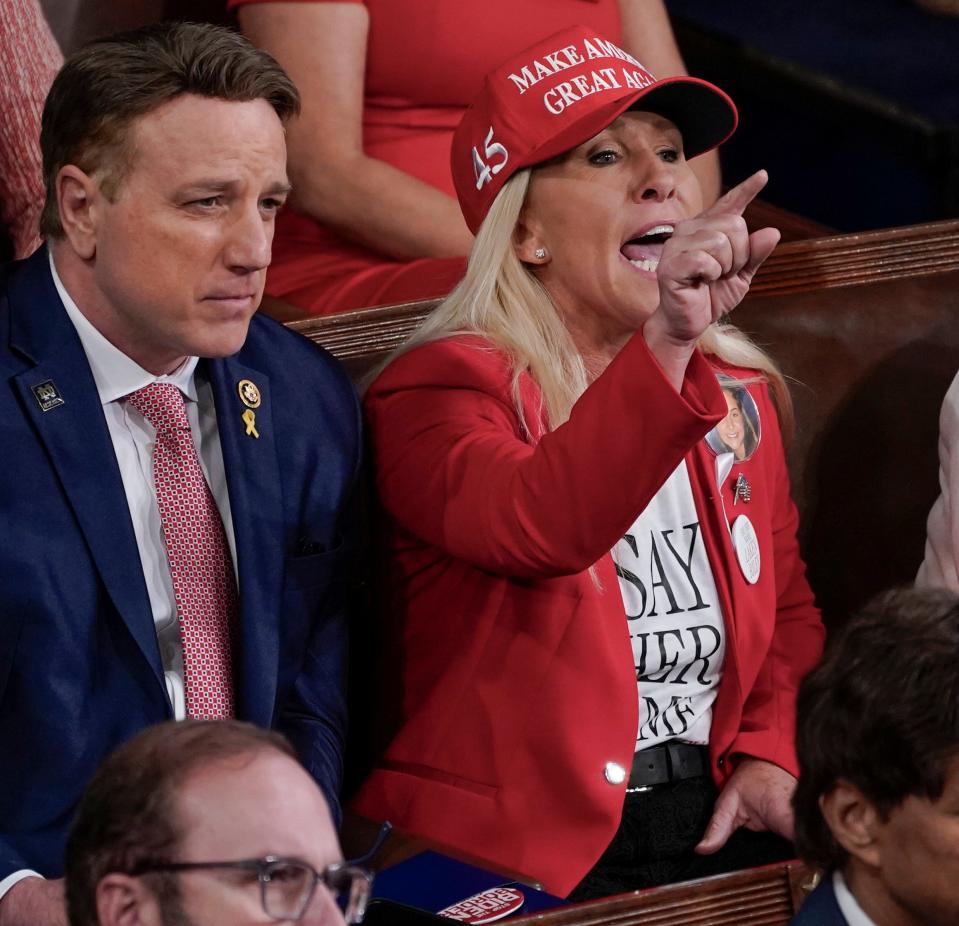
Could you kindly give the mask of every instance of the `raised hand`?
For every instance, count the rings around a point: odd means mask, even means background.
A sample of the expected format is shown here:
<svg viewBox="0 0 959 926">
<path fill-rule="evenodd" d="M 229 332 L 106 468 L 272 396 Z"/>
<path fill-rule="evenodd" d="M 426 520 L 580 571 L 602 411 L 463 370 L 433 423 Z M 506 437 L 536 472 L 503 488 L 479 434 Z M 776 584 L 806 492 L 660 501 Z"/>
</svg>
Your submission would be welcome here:
<svg viewBox="0 0 959 926">
<path fill-rule="evenodd" d="M 665 244 L 657 272 L 660 291 L 659 313 L 663 314 L 667 332 L 680 340 L 696 340 L 708 326 L 733 309 L 746 294 L 754 274 L 779 241 L 778 229 L 765 228 L 749 234 L 743 215 L 744 210 L 766 184 L 768 177 L 765 171 L 758 171 L 728 192 L 712 206 L 693 218 L 680 222 L 669 240 Z"/>
</svg>

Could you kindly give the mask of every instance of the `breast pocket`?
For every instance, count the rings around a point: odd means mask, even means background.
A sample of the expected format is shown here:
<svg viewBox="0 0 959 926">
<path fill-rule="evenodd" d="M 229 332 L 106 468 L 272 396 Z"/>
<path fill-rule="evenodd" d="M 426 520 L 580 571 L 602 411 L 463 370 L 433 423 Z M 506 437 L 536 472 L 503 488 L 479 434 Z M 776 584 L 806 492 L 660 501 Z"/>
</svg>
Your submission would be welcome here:
<svg viewBox="0 0 959 926">
<path fill-rule="evenodd" d="M 342 554 L 343 547 L 341 545 L 324 552 L 289 557 L 285 564 L 284 593 L 290 592 L 295 593 L 307 592 L 317 586 L 326 586 L 331 578 L 335 578 L 335 567 Z"/>
</svg>

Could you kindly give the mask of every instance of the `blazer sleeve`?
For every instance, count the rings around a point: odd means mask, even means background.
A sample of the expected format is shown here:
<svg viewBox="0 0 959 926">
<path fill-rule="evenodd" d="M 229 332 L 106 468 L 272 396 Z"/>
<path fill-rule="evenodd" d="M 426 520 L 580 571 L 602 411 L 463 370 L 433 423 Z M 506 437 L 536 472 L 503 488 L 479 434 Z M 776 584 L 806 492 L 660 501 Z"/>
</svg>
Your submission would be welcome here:
<svg viewBox="0 0 959 926">
<path fill-rule="evenodd" d="M 403 529 L 452 556 L 497 574 L 531 578 L 573 574 L 589 567 L 611 549 L 690 448 L 727 412 L 714 373 L 698 351 L 691 359 L 681 394 L 669 384 L 640 334 L 633 337 L 603 373 L 577 401 L 567 422 L 536 440 L 523 434 L 513 403 L 510 372 L 505 356 L 479 337 L 462 337 L 433 342 L 399 357 L 374 383 L 365 401 L 375 456 L 376 485 L 383 507 Z M 535 395 L 528 406 L 530 417 L 540 417 Z"/>
<path fill-rule="evenodd" d="M 13 839 L 5 834 L 0 834 L 0 883 L 9 876 L 17 872 L 31 869 L 35 867 L 26 863 L 22 858 Z M 0 895 L 1 901 L 3 895 Z"/>
<path fill-rule="evenodd" d="M 351 608 L 357 583 L 360 548 L 359 486 L 362 458 L 361 416 L 358 400 L 348 380 L 342 375 L 339 382 L 344 421 L 352 417 L 351 427 L 346 430 L 352 466 L 347 470 L 342 491 L 336 495 L 344 500 L 335 516 L 335 534 L 339 539 L 337 548 L 324 556 L 329 560 L 324 566 L 329 582 L 323 595 L 313 604 L 310 629 L 301 669 L 290 693 L 281 706 L 275 725 L 292 743 L 301 761 L 325 794 L 336 826 L 341 822 L 340 794 L 342 790 L 347 719 L 347 674 Z M 326 387 L 330 392 L 335 386 L 329 382 Z"/>
<path fill-rule="evenodd" d="M 929 512 L 924 558 L 917 575 L 916 584 L 922 587 L 943 587 L 959 593 L 959 578 L 956 555 L 959 548 L 959 519 L 956 506 L 959 502 L 959 427 L 959 375 L 953 381 L 945 397 L 940 416 L 939 451 L 939 465 L 940 495 Z"/>
<path fill-rule="evenodd" d="M 342 790 L 347 719 L 346 687 L 347 665 L 347 575 L 352 571 L 347 560 L 351 554 L 344 551 L 337 555 L 340 565 L 336 569 L 344 578 L 333 580 L 317 611 L 304 657 L 302 669 L 295 681 L 291 695 L 284 701 L 277 720 L 277 729 L 289 739 L 304 766 L 316 781 L 327 799 L 335 827 L 341 823 L 340 795 Z"/>
<path fill-rule="evenodd" d="M 795 714 L 798 689 L 803 678 L 816 664 L 821 656 L 825 633 L 820 614 L 805 575 L 805 565 L 800 555 L 797 537 L 798 512 L 792 499 L 781 434 L 777 425 L 765 431 L 763 437 L 773 442 L 772 468 L 775 473 L 773 515 L 773 558 L 776 586 L 776 606 L 775 625 L 770 647 L 755 684 L 744 704 L 740 731 L 731 749 L 732 754 L 743 754 L 773 762 L 794 775 L 798 776 L 798 763 L 795 752 Z M 776 414 L 764 386 L 765 421 L 777 421 Z"/>
</svg>

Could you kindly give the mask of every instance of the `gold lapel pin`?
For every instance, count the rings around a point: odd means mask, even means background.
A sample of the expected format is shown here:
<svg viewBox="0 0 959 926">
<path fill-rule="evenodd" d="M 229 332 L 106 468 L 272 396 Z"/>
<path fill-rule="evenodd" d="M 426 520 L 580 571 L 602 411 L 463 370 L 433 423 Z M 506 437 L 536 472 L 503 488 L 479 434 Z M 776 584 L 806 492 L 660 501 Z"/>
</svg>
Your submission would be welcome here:
<svg viewBox="0 0 959 926">
<path fill-rule="evenodd" d="M 240 398 L 246 408 L 241 417 L 246 426 L 246 435 L 259 439 L 259 434 L 256 428 L 256 419 L 254 410 L 260 407 L 262 400 L 259 388 L 250 379 L 243 379 L 237 383 L 237 390 Z"/>
</svg>

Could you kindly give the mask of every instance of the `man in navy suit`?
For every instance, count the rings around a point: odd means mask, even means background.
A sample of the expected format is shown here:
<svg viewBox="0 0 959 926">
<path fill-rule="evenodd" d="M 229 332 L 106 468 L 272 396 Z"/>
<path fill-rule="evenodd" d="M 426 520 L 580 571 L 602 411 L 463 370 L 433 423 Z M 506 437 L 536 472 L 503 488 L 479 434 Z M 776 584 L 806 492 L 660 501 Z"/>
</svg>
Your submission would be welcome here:
<svg viewBox="0 0 959 926">
<path fill-rule="evenodd" d="M 0 461 L 0 925 L 65 923 L 61 881 L 63 844 L 80 792 L 104 756 L 139 730 L 167 718 L 235 716 L 285 733 L 335 809 L 341 777 L 345 706 L 344 542 L 360 453 L 358 405 L 349 382 L 335 362 L 308 341 L 255 313 L 262 295 L 276 212 L 289 194 L 283 122 L 298 111 L 297 90 L 274 60 L 234 33 L 211 26 L 167 23 L 95 43 L 69 59 L 50 91 L 41 136 L 48 193 L 41 225 L 48 244 L 26 261 L 3 268 L 0 284 Z"/>
<path fill-rule="evenodd" d="M 899 590 L 882 595 L 851 620 L 831 643 L 822 662 L 803 682 L 798 701 L 797 749 L 801 771 L 794 797 L 796 846 L 806 862 L 825 871 L 821 881 L 791 922 L 791 926 L 949 926 L 959 923 L 959 599 L 948 591 Z"/>
</svg>

